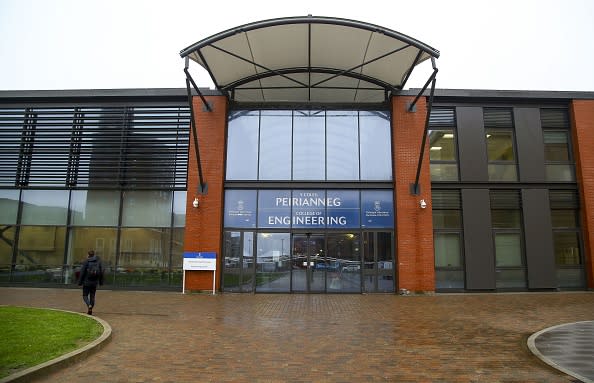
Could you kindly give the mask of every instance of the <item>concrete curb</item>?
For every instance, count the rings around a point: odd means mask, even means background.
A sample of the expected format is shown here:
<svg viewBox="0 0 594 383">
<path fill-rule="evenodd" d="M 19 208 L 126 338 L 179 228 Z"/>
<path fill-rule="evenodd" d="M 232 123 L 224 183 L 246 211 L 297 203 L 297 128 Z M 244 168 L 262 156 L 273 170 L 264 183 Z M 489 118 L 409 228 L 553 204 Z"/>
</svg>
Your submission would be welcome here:
<svg viewBox="0 0 594 383">
<path fill-rule="evenodd" d="M 563 327 L 579 323 L 589 322 L 591 321 L 582 321 L 576 322 L 566 323 L 546 328 L 535 333 L 530 336 L 527 341 L 527 344 L 531 352 L 545 363 L 558 370 L 579 380 L 584 383 L 594 383 L 594 381 L 586 377 L 584 377 L 572 371 L 561 366 L 552 360 L 541 353 L 536 346 L 536 338 L 545 333 L 561 327 Z"/>
<path fill-rule="evenodd" d="M 28 382 L 37 377 L 45 375 L 57 370 L 68 366 L 85 359 L 93 353 L 98 351 L 108 343 L 111 339 L 112 330 L 110 325 L 106 321 L 94 316 L 89 316 L 103 326 L 103 332 L 100 337 L 81 348 L 75 350 L 43 363 L 13 374 L 1 379 L 0 383 L 17 382 Z M 50 309 L 47 310 L 59 311 L 90 317 L 85 314 L 64 310 Z"/>
</svg>

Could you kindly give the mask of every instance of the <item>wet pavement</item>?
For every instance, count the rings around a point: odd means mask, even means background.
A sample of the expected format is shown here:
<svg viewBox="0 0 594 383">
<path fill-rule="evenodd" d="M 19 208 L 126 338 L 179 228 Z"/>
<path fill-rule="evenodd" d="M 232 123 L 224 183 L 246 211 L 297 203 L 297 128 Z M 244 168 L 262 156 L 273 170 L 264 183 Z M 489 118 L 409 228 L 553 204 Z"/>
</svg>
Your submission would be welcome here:
<svg viewBox="0 0 594 383">
<path fill-rule="evenodd" d="M 99 290 L 94 313 L 112 326 L 111 341 L 88 359 L 36 380 L 42 382 L 278 382 L 579 382 L 576 378 L 551 367 L 533 354 L 527 346 L 528 337 L 540 330 L 568 322 L 590 321 L 594 319 L 594 292 L 578 292 L 485 294 L 442 294 L 426 296 L 370 295 L 226 294 L 208 295 L 171 292 L 140 292 Z M 81 312 L 85 311 L 80 291 L 68 289 L 0 288 L 0 304 L 55 308 Z"/>
</svg>

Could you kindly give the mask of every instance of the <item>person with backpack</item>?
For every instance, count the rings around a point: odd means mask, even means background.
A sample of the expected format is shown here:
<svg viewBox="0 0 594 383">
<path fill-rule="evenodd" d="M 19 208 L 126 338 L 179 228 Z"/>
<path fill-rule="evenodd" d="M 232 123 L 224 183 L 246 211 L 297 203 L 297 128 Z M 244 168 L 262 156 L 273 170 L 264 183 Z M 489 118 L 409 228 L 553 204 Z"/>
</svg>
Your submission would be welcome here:
<svg viewBox="0 0 594 383">
<path fill-rule="evenodd" d="M 81 269 L 78 285 L 83 287 L 83 300 L 88 308 L 87 314 L 92 316 L 92 310 L 95 304 L 95 298 L 97 286 L 103 284 L 103 267 L 101 261 L 98 256 L 96 256 L 93 250 L 89 250 L 88 256 Z"/>
</svg>

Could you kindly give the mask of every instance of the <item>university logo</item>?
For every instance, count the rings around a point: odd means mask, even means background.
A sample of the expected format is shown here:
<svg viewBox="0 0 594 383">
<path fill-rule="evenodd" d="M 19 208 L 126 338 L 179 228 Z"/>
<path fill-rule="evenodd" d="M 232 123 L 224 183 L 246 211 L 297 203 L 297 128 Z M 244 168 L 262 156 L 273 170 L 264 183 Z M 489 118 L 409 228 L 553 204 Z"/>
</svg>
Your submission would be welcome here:
<svg viewBox="0 0 594 383">
<path fill-rule="evenodd" d="M 381 201 L 377 200 L 375 201 L 374 202 L 374 210 L 377 212 L 381 211 L 382 207 L 381 209 Z"/>
</svg>

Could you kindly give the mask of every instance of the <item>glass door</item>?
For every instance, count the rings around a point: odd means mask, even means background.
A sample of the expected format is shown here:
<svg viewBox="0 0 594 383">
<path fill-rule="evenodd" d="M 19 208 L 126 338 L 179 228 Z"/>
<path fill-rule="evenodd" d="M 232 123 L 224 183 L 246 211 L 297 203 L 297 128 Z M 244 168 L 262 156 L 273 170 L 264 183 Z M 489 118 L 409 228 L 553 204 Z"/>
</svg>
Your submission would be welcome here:
<svg viewBox="0 0 594 383">
<path fill-rule="evenodd" d="M 291 284 L 293 292 L 324 292 L 326 281 L 326 268 L 325 237 L 321 234 L 316 234 L 306 233 L 304 234 L 294 234 L 293 239 L 291 259 L 292 267 Z"/>
<path fill-rule="evenodd" d="M 389 232 L 366 232 L 362 234 L 364 238 L 363 271 L 363 286 L 365 292 L 394 292 L 395 287 L 394 278 L 395 274 L 394 265 L 394 255 L 392 243 L 392 234 Z"/>
<path fill-rule="evenodd" d="M 327 293 L 340 292 L 361 293 L 361 266 L 360 237 L 358 233 L 334 233 L 328 235 L 327 243 L 328 251 L 326 263 L 327 289 Z"/>
</svg>

